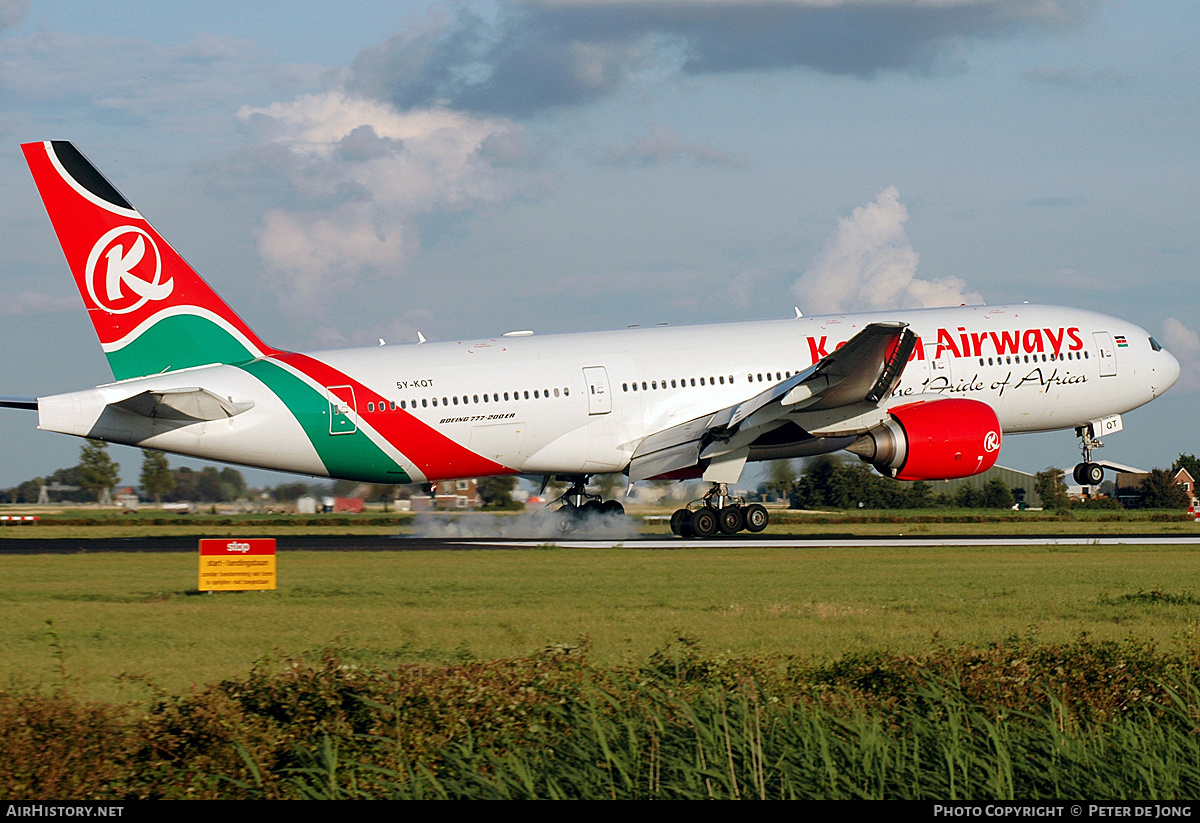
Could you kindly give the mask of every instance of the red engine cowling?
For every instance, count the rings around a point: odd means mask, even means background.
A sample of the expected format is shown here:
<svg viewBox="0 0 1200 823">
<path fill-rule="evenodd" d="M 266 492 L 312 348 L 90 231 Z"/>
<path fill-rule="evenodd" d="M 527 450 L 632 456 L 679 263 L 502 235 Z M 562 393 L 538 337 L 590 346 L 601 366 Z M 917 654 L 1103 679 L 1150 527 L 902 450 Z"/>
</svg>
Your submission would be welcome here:
<svg viewBox="0 0 1200 823">
<path fill-rule="evenodd" d="M 975 475 L 990 469 L 998 458 L 1001 442 L 1001 429 L 995 411 L 985 403 L 968 399 L 939 399 L 903 405 L 889 409 L 889 417 L 881 427 L 871 430 L 847 449 L 889 476 L 904 480 L 952 479 Z"/>
</svg>

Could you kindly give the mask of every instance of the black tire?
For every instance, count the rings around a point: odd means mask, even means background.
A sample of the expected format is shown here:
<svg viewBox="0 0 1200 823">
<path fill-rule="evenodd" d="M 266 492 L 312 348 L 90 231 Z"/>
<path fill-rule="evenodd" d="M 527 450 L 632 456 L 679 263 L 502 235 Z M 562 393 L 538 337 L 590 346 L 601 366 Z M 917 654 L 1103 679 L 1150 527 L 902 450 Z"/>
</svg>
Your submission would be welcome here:
<svg viewBox="0 0 1200 823">
<path fill-rule="evenodd" d="M 742 530 L 745 526 L 743 512 L 739 506 L 730 505 L 721 509 L 719 513 L 719 528 L 722 533 L 728 535 L 733 535 Z"/>
<path fill-rule="evenodd" d="M 1072 476 L 1075 484 L 1081 486 L 1088 485 L 1088 468 L 1089 464 L 1079 463 L 1073 468 Z"/>
<path fill-rule="evenodd" d="M 577 513 L 573 506 L 564 506 L 555 513 L 553 521 L 556 532 L 561 535 L 566 535 L 572 533 L 577 528 Z"/>
<path fill-rule="evenodd" d="M 753 504 L 745 508 L 743 515 L 746 530 L 752 533 L 758 533 L 763 531 L 767 526 L 769 522 L 769 515 L 766 509 L 762 506 L 758 504 Z"/>
<path fill-rule="evenodd" d="M 691 513 L 688 509 L 679 509 L 672 514 L 670 521 L 671 532 L 677 536 L 684 536 L 683 531 L 685 521 L 690 527 Z"/>
<path fill-rule="evenodd" d="M 1097 486 L 1103 482 L 1104 478 L 1104 468 L 1098 464 L 1094 463 L 1090 463 L 1086 465 L 1087 485 L 1093 486 Z"/>
<path fill-rule="evenodd" d="M 623 516 L 625 513 L 623 506 L 619 501 L 613 500 L 603 502 L 602 506 L 604 514 L 612 516 Z"/>
<path fill-rule="evenodd" d="M 712 537 L 718 530 L 719 521 L 717 512 L 709 506 L 705 506 L 693 513 L 691 521 L 691 527 L 696 537 L 705 538 Z"/>
</svg>

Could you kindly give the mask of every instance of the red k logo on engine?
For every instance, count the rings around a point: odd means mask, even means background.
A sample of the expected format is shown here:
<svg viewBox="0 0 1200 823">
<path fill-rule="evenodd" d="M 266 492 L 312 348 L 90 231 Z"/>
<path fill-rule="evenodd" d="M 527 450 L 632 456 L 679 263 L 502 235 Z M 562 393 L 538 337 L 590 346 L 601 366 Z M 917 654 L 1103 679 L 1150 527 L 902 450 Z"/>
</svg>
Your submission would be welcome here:
<svg viewBox="0 0 1200 823">
<path fill-rule="evenodd" d="M 162 282 L 162 259 L 154 239 L 144 230 L 127 225 L 112 229 L 101 237 L 92 248 L 87 261 L 85 275 L 89 295 L 96 305 L 109 313 L 122 314 L 134 311 L 151 301 L 163 300 L 172 294 L 174 283 L 172 278 Z"/>
</svg>

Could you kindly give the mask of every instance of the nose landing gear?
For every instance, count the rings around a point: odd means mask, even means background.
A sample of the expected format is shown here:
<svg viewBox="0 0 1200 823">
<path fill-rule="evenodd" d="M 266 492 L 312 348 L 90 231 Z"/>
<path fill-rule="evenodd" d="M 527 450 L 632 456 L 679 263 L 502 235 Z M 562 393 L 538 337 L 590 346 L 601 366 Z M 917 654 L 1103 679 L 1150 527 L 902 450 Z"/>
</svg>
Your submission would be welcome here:
<svg viewBox="0 0 1200 823">
<path fill-rule="evenodd" d="M 685 538 L 698 537 L 704 538 L 713 536 L 719 532 L 724 535 L 732 535 L 744 530 L 754 533 L 762 532 L 770 522 L 767 510 L 759 504 L 746 505 L 742 498 L 730 496 L 725 483 L 714 483 L 712 488 L 700 499 L 673 513 L 670 523 L 672 533 Z"/>
<path fill-rule="evenodd" d="M 1104 480 L 1104 467 L 1092 461 L 1091 453 L 1094 448 L 1101 448 L 1104 444 L 1095 435 L 1092 424 L 1087 425 L 1076 427 L 1075 432 L 1082 440 L 1081 448 L 1083 461 L 1074 467 L 1072 476 L 1076 484 L 1082 486 L 1097 486 Z"/>
</svg>

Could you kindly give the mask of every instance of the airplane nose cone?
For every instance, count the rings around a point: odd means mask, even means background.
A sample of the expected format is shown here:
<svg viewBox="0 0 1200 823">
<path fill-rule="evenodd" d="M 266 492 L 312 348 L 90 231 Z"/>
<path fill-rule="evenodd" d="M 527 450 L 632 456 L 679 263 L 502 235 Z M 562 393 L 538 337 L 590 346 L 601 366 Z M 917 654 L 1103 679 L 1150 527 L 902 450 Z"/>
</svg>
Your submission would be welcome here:
<svg viewBox="0 0 1200 823">
<path fill-rule="evenodd" d="M 1162 386 L 1161 391 L 1165 391 L 1175 384 L 1179 378 L 1181 373 L 1181 367 L 1179 361 L 1169 352 L 1164 349 L 1161 353 L 1164 357 L 1164 361 L 1160 369 L 1163 376 L 1164 385 Z"/>
</svg>

